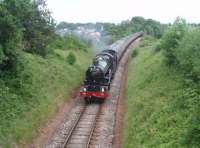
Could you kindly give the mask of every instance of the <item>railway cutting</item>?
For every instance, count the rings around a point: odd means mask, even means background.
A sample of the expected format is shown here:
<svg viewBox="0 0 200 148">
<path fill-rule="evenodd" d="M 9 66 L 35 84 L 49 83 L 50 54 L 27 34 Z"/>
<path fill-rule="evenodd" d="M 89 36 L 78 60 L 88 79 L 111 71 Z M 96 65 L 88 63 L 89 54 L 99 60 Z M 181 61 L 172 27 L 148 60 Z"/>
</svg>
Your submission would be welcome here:
<svg viewBox="0 0 200 148">
<path fill-rule="evenodd" d="M 115 118 L 117 109 L 117 105 L 121 90 L 123 86 L 123 76 L 125 73 L 127 66 L 130 50 L 131 52 L 131 47 L 138 38 L 142 36 L 142 33 L 139 32 L 132 35 L 116 42 L 109 47 L 109 51 L 112 50 L 116 54 L 118 66 L 116 70 L 112 71 L 113 75 L 108 75 L 110 74 L 108 66 L 107 69 L 109 73 L 104 69 L 99 68 L 99 71 L 103 72 L 101 76 L 102 76 L 108 80 L 112 77 L 112 81 L 105 81 L 108 83 L 101 83 L 103 86 L 96 88 L 88 93 L 87 89 L 88 87 L 88 83 L 84 83 L 81 89 L 81 95 L 77 94 L 77 96 L 70 110 L 66 116 L 64 122 L 55 130 L 54 135 L 50 138 L 45 147 L 52 148 L 80 148 L 99 147 L 106 148 L 113 147 L 114 130 L 115 122 Z M 104 52 L 105 53 L 101 53 L 94 58 L 95 59 L 99 58 L 100 55 L 105 57 L 100 59 L 100 60 L 112 57 Z M 102 98 L 101 96 L 92 96 L 91 94 L 95 95 L 101 93 L 103 97 L 107 93 L 110 95 L 106 98 Z M 88 94 L 90 99 L 89 101 L 84 99 L 86 96 L 88 99 Z M 95 79 L 95 85 L 98 83 Z M 105 91 L 101 91 L 103 87 Z M 89 85 L 94 85 L 90 82 Z M 94 92 L 98 90 L 98 93 Z M 108 86 L 110 87 L 108 90 Z M 105 72 L 102 71 L 105 70 Z"/>
</svg>

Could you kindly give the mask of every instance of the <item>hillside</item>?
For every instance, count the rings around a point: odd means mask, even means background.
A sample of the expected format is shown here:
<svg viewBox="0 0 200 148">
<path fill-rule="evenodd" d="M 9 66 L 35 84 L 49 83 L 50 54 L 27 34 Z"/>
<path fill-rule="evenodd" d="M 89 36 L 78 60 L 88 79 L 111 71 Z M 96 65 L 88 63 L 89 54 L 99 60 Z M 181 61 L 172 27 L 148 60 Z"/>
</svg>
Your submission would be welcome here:
<svg viewBox="0 0 200 148">
<path fill-rule="evenodd" d="M 162 51 L 156 51 L 157 40 L 150 38 L 144 38 L 141 42 L 140 46 L 136 49 L 138 54 L 130 59 L 126 92 L 126 109 L 124 125 L 124 137 L 123 142 L 125 148 L 142 147 L 168 147 L 173 148 L 182 147 L 199 147 L 199 120 L 198 113 L 199 95 L 195 88 L 195 84 L 193 83 L 189 85 L 188 81 L 180 70 L 176 68 L 166 66 L 166 60 Z"/>
<path fill-rule="evenodd" d="M 82 98 L 78 99 L 71 99 L 77 107 L 81 107 L 80 112 L 71 113 L 67 109 L 68 115 L 76 115 L 69 118 L 60 108 L 68 103 L 69 98 L 73 98 L 72 95 L 79 87 L 84 78 L 86 69 L 92 62 L 93 55 L 103 49 L 117 49 L 120 45 L 117 43 L 112 46 L 116 48 L 108 48 L 108 45 L 122 38 L 130 35 L 136 32 L 143 32 L 143 37 L 138 47 L 134 49 L 130 58 L 127 84 L 126 89 L 125 111 L 123 138 L 123 146 L 126 148 L 156 147 L 183 148 L 185 147 L 200 148 L 200 96 L 200 25 L 195 23 L 189 24 L 184 19 L 177 17 L 173 24 L 164 24 L 152 19 L 147 19 L 141 16 L 134 16 L 130 19 L 117 24 L 100 22 L 94 23 L 74 23 L 62 22 L 58 25 L 52 16 L 46 0 L 0 0 L 0 148 L 25 147 L 34 141 L 42 131 L 48 142 L 50 134 L 44 132 L 43 127 L 48 124 L 48 128 L 61 134 L 60 139 L 56 136 L 56 141 L 52 140 L 53 143 L 59 141 L 61 145 L 65 144 L 66 138 L 73 132 L 69 132 L 65 129 L 74 130 L 77 135 L 75 144 L 81 145 L 79 139 L 88 140 L 92 140 L 94 135 L 94 140 L 104 144 L 104 138 L 111 144 L 112 140 L 116 136 L 121 137 L 121 134 L 112 131 L 114 118 L 118 118 L 117 114 L 112 106 L 99 107 L 94 115 L 85 109 L 91 105 L 84 102 Z M 97 87 L 85 86 L 82 91 L 86 94 L 94 94 L 107 94 L 107 86 L 101 86 L 112 78 L 111 73 L 114 66 L 111 58 L 105 57 L 98 57 L 89 71 L 88 76 L 92 79 L 85 83 L 98 85 Z M 124 83 L 126 77 L 121 81 L 119 78 L 124 75 L 121 68 L 119 66 L 119 77 L 116 78 L 116 85 L 112 85 L 114 92 L 111 91 L 110 95 L 113 100 L 106 98 L 109 104 L 114 105 L 118 98 L 122 98 L 124 91 L 118 91 Z M 86 131 L 85 126 L 81 126 L 80 134 L 76 132 L 75 127 L 79 128 L 78 121 L 82 118 L 87 119 L 83 112 L 94 117 L 88 127 L 90 134 L 86 134 L 82 137 L 82 127 Z M 58 124 L 64 122 L 61 131 L 57 131 L 57 124 L 52 128 L 48 123 L 53 123 L 51 119 L 56 116 L 59 111 L 63 113 L 61 118 L 57 118 Z M 99 126 L 97 120 L 101 122 L 105 120 L 105 126 Z M 68 118 L 72 126 L 68 125 L 63 118 Z M 80 101 L 83 105 L 78 106 L 74 100 Z M 109 8 L 109 11 L 113 13 L 112 9 L 114 2 Z M 101 112 L 101 108 L 106 110 L 105 114 Z M 124 111 L 117 110 L 120 115 Z M 92 14 L 97 11 L 90 9 Z M 105 137 L 97 139 L 99 135 Z M 80 18 L 72 13 L 75 18 Z M 66 12 L 60 15 L 66 16 Z M 97 134 L 93 133 L 97 128 Z M 68 7 L 66 3 L 63 8 Z M 78 90 L 76 95 L 80 96 Z M 118 82 L 123 82 L 119 86 Z M 103 79 L 99 77 L 104 75 Z M 78 119 L 73 121 L 74 117 Z M 120 101 L 119 105 L 123 106 Z M 100 134 L 99 129 L 103 132 Z M 103 4 L 105 6 L 110 3 Z M 124 43 L 122 47 L 126 47 Z M 119 117 L 121 121 L 121 115 Z"/>
<path fill-rule="evenodd" d="M 56 34 L 55 29 L 55 23 L 47 6 L 46 1 L 42 0 L 37 1 L 27 0 L 8 0 L 4 1 L 0 1 L 0 54 L 0 147 L 19 147 L 19 144 L 30 142 L 32 138 L 38 134 L 39 129 L 58 109 L 61 104 L 69 98 L 75 88 L 79 87 L 83 79 L 86 67 L 88 66 L 92 58 L 92 51 L 90 45 L 86 41 L 70 35 L 62 37 Z"/>
<path fill-rule="evenodd" d="M 0 145 L 4 147 L 13 147 L 13 143 L 17 142 L 31 140 L 31 138 L 37 134 L 38 127 L 57 111 L 59 103 L 61 104 L 68 99 L 74 89 L 79 86 L 83 79 L 86 67 L 88 66 L 91 61 L 92 57 L 91 50 L 89 52 L 79 51 L 72 51 L 76 57 L 76 61 L 74 65 L 69 65 L 66 59 L 70 51 L 65 51 L 57 49 L 53 55 L 50 55 L 45 59 L 36 55 L 25 53 L 21 55 L 23 62 L 25 62 L 24 67 L 18 77 L 0 79 L 1 84 L 0 89 L 0 101 L 1 99 L 0 108 Z"/>
</svg>

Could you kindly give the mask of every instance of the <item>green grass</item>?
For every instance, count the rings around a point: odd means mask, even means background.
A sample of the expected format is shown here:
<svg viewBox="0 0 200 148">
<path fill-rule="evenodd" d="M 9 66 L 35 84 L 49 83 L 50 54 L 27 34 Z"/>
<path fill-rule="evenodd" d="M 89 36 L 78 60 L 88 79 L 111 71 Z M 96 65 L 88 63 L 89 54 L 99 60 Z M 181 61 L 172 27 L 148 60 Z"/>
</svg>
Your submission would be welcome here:
<svg viewBox="0 0 200 148">
<path fill-rule="evenodd" d="M 197 96 L 192 88 L 186 87 L 184 83 L 184 76 L 175 69 L 169 68 L 165 66 L 163 58 L 163 54 L 160 52 L 155 52 L 153 48 L 154 48 L 156 43 L 154 40 L 152 43 L 144 46 L 140 46 L 138 56 L 130 60 L 129 67 L 127 84 L 126 91 L 126 109 L 124 123 L 123 147 L 128 148 L 156 147 L 167 147 L 171 148 L 184 147 L 198 147 L 198 144 L 190 145 L 193 137 L 189 135 L 191 127 L 191 118 L 194 117 L 194 112 L 192 111 L 195 103 L 194 96 Z M 198 134 L 195 135 L 197 138 Z"/>
<path fill-rule="evenodd" d="M 22 52 L 20 60 L 23 66 L 20 66 L 20 71 L 17 77 L 13 77 L 9 79 L 9 80 L 5 78 L 5 80 L 0 79 L 1 86 L 0 87 L 0 147 L 13 147 L 17 143 L 30 141 L 33 137 L 37 135 L 38 131 L 38 127 L 44 124 L 47 119 L 51 116 L 55 114 L 58 109 L 58 105 L 61 104 L 68 99 L 72 92 L 72 90 L 79 86 L 83 79 L 85 71 L 87 67 L 91 62 L 92 57 L 91 50 L 87 52 L 80 50 L 76 50 L 72 51 L 76 57 L 76 63 L 73 65 L 69 65 L 66 58 L 70 51 L 70 50 L 65 51 L 56 49 L 54 54 L 49 54 L 46 59 L 36 55 L 26 53 Z"/>
</svg>

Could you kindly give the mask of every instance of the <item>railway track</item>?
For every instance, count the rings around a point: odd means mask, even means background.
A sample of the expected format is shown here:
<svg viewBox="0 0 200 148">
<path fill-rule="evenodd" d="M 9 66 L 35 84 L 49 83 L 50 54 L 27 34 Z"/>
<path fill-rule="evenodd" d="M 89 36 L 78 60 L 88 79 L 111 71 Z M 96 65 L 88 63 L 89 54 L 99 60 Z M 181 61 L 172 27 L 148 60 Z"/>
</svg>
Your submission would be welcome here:
<svg viewBox="0 0 200 148">
<path fill-rule="evenodd" d="M 117 102 L 120 92 L 120 87 L 123 80 L 123 76 L 125 68 L 127 64 L 130 51 L 130 46 L 134 41 L 132 37 L 127 43 L 121 48 L 125 50 L 122 51 L 123 58 L 120 58 L 120 62 L 117 71 L 115 75 L 115 79 L 113 80 L 113 84 L 110 91 L 110 95 L 107 100 L 103 104 L 95 103 L 87 104 L 83 102 L 83 98 L 77 97 L 75 102 L 76 102 L 67 116 L 66 120 L 57 130 L 45 147 L 52 148 L 80 148 L 99 147 L 101 144 L 101 147 L 112 147 L 113 133 L 114 125 Z"/>
<path fill-rule="evenodd" d="M 97 104 L 91 103 L 93 104 L 88 104 L 83 107 L 82 111 L 78 113 L 77 117 L 74 121 L 73 125 L 68 133 L 68 134 L 62 146 L 62 148 L 79 148 L 77 147 L 85 148 L 89 148 L 91 143 L 91 147 L 93 147 L 95 144 L 95 134 L 93 138 L 92 137 L 95 130 L 95 128 L 101 108 L 101 104 Z M 131 39 L 127 45 L 125 45 L 124 49 L 121 54 L 120 60 L 121 62 L 121 56 L 122 58 L 125 54 L 128 48 L 134 40 Z"/>
<path fill-rule="evenodd" d="M 78 113 L 77 117 L 74 121 L 73 127 L 72 127 L 65 140 L 62 146 L 62 148 L 79 148 L 77 147 L 89 148 L 90 144 L 97 120 L 100 113 L 101 108 L 101 104 L 97 104 L 92 103 L 94 104 L 89 104 L 84 106 L 81 111 L 81 112 Z"/>
</svg>

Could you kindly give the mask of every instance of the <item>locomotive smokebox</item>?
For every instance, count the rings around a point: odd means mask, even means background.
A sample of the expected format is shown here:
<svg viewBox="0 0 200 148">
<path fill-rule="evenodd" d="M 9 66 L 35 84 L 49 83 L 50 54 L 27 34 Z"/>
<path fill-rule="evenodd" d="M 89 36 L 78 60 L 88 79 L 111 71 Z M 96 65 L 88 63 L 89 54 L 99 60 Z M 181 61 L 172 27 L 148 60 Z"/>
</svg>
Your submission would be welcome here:
<svg viewBox="0 0 200 148">
<path fill-rule="evenodd" d="M 87 77 L 87 78 L 91 79 L 102 78 L 104 75 L 102 71 L 99 67 L 95 66 L 90 66 L 87 71 L 86 73 Z"/>
</svg>

